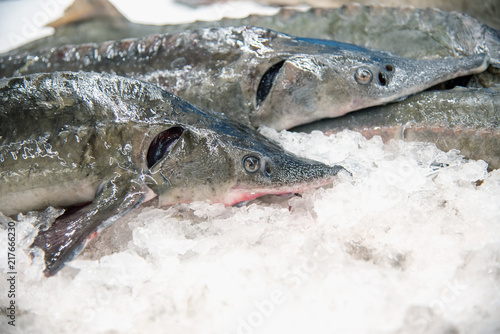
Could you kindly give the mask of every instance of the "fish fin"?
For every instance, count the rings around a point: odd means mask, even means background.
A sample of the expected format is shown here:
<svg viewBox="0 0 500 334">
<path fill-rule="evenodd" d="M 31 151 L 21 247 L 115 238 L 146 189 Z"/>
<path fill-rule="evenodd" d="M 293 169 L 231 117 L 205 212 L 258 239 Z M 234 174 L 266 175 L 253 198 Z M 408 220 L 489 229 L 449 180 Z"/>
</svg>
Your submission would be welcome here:
<svg viewBox="0 0 500 334">
<path fill-rule="evenodd" d="M 41 230 L 30 247 L 39 247 L 44 251 L 46 268 L 44 272 L 47 277 L 54 275 L 61 269 L 66 261 L 70 261 L 82 251 L 89 237 L 110 225 L 120 217 L 142 202 L 149 190 L 144 184 L 132 179 L 124 180 L 118 173 L 112 179 L 104 183 L 93 202 L 86 205 L 72 208 L 62 215 L 46 230 Z M 128 182 L 128 185 L 123 184 Z"/>
<path fill-rule="evenodd" d="M 102 18 L 123 20 L 128 21 L 108 0 L 75 0 L 65 11 L 62 17 L 54 21 L 47 24 L 47 26 L 57 29 L 72 24 L 97 18 Z"/>
</svg>

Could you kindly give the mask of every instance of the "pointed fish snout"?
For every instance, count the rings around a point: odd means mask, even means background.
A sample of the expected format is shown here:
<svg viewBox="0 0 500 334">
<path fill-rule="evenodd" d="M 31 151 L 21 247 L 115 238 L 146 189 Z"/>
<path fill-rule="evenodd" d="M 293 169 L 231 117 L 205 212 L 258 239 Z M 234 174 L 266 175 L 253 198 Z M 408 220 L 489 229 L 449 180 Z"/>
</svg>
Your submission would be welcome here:
<svg viewBox="0 0 500 334">
<path fill-rule="evenodd" d="M 416 89 L 421 90 L 443 82 L 452 79 L 462 76 L 483 72 L 488 67 L 490 57 L 486 54 L 479 54 L 477 55 L 460 58 L 447 58 L 436 60 L 415 60 L 414 66 L 409 66 L 408 73 L 413 73 L 413 77 L 411 80 L 421 81 L 419 82 L 426 87 L 416 85 Z"/>
<path fill-rule="evenodd" d="M 468 58 L 472 58 L 472 60 L 476 62 L 478 68 L 480 68 L 483 70 L 485 70 L 489 65 L 491 59 L 489 55 L 485 53 L 480 53 L 482 54 L 479 54 Z"/>
<path fill-rule="evenodd" d="M 339 172 L 344 171 L 350 174 L 345 168 L 339 165 L 335 165 L 331 166 L 323 164 L 317 163 L 313 164 L 303 167 L 299 170 L 298 181 L 307 182 L 322 181 L 326 181 L 326 179 L 331 180 L 332 178 L 337 176 Z"/>
<path fill-rule="evenodd" d="M 473 56 L 458 58 L 430 59 L 409 59 L 403 58 L 399 59 L 387 60 L 384 67 L 381 66 L 379 73 L 374 73 L 374 80 L 378 87 L 378 92 L 371 97 L 367 97 L 367 100 L 360 103 L 355 104 L 356 107 L 361 108 L 380 104 L 386 102 L 391 102 L 396 99 L 420 92 L 434 86 L 444 82 L 458 77 L 470 75 L 485 71 L 488 67 L 490 58 L 487 54 L 478 54 Z"/>
<path fill-rule="evenodd" d="M 284 187 L 290 187 L 296 189 L 293 191 L 301 191 L 321 186 L 322 185 L 330 183 L 336 178 L 339 173 L 343 171 L 349 174 L 352 174 L 343 167 L 339 165 L 330 166 L 319 162 L 303 158 L 293 157 L 288 156 L 275 163 L 268 169 L 270 170 L 269 177 L 272 183 Z"/>
<path fill-rule="evenodd" d="M 482 72 L 488 68 L 490 57 L 486 54 L 478 54 L 472 56 L 460 58 L 428 59 L 422 59 L 390 58 L 382 60 L 374 73 L 363 73 L 364 68 L 359 68 L 355 74 L 355 78 L 359 85 L 372 83 L 381 88 L 385 88 L 395 92 L 400 92 L 402 96 L 417 92 L 454 78 Z M 362 81 L 369 81 L 366 78 L 369 74 L 370 81 L 365 83 Z"/>
<path fill-rule="evenodd" d="M 439 60 L 434 60 L 435 64 L 433 67 L 433 71 L 435 72 L 435 76 L 442 76 L 444 80 L 446 80 L 461 76 L 473 74 L 482 72 L 488 68 L 489 62 L 490 57 L 486 54 L 480 54 L 461 58 L 446 58 Z"/>
</svg>

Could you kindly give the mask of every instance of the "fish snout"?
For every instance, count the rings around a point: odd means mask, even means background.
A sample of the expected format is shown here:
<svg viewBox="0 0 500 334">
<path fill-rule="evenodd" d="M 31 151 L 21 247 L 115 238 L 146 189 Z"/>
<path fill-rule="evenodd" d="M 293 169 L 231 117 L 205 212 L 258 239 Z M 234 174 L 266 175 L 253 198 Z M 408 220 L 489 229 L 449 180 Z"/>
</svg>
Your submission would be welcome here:
<svg viewBox="0 0 500 334">
<path fill-rule="evenodd" d="M 318 187 L 330 183 L 336 178 L 338 173 L 342 171 L 351 174 L 344 167 L 337 165 L 331 166 L 312 160 L 287 155 L 275 158 L 271 161 L 266 162 L 265 172 L 270 181 L 278 186 L 294 188 L 294 192 L 299 192 L 304 190 Z"/>
<path fill-rule="evenodd" d="M 351 175 L 347 170 L 340 166 L 329 166 L 322 163 L 282 152 L 273 156 L 262 156 L 256 153 L 249 154 L 242 159 L 242 162 L 245 173 L 239 177 L 238 182 L 231 188 L 230 192 L 218 201 L 228 205 L 233 205 L 251 200 L 266 195 L 281 195 L 297 193 L 323 186 L 332 183 L 337 177 L 338 173 L 344 172 Z"/>
<path fill-rule="evenodd" d="M 485 54 L 481 54 L 472 56 L 460 58 L 426 59 L 412 59 L 397 57 L 376 60 L 377 66 L 362 66 L 356 69 L 354 76 L 358 88 L 352 91 L 360 94 L 353 93 L 353 103 L 347 108 L 347 112 L 389 102 L 420 92 L 437 85 L 456 78 L 482 72 L 486 69 L 489 63 L 489 56 Z"/>
<path fill-rule="evenodd" d="M 395 71 L 396 76 L 394 80 L 395 87 L 399 87 L 399 95 L 404 96 L 418 92 L 444 82 L 458 77 L 470 75 L 482 72 L 487 69 L 489 62 L 489 56 L 485 53 L 471 56 L 459 58 L 428 59 L 414 60 L 409 59 L 401 63 L 399 71 Z"/>
<path fill-rule="evenodd" d="M 456 71 L 457 76 L 461 76 L 473 74 L 478 73 L 485 71 L 488 67 L 490 62 L 490 58 L 488 54 L 484 53 L 463 58 L 463 67 L 459 64 Z"/>
</svg>

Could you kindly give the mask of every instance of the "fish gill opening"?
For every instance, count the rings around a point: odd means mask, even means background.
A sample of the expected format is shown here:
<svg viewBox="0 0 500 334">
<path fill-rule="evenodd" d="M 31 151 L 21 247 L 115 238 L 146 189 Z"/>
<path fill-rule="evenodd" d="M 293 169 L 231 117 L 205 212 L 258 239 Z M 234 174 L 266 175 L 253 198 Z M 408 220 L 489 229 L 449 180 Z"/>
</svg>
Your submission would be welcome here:
<svg viewBox="0 0 500 334">
<path fill-rule="evenodd" d="M 177 141 L 184 131 L 183 127 L 172 127 L 160 133 L 154 138 L 149 147 L 147 154 L 147 165 L 149 169 L 154 166 L 157 162 L 163 158 L 163 156 L 169 152 L 172 145 Z"/>
<path fill-rule="evenodd" d="M 271 66 L 262 77 L 257 90 L 256 99 L 257 105 L 260 105 L 266 98 L 270 91 L 273 84 L 275 78 L 279 72 L 279 71 L 285 62 L 285 60 L 283 60 Z"/>
</svg>

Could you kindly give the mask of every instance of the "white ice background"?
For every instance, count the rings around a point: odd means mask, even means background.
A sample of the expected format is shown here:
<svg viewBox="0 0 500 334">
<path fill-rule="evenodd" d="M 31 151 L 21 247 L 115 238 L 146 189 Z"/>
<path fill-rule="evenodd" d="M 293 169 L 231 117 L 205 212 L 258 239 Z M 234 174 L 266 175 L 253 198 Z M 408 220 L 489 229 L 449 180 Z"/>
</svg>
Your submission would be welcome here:
<svg viewBox="0 0 500 334">
<path fill-rule="evenodd" d="M 18 281 L 16 302 L 20 308 L 15 331 L 3 324 L 3 328 L 15 333 L 476 333 L 493 333 L 500 329 L 500 169 L 488 173 L 484 161 L 466 161 L 455 151 L 444 153 L 431 144 L 394 141 L 384 145 L 378 136 L 368 141 L 358 133 L 347 131 L 328 137 L 319 132 L 308 134 L 281 132 L 263 128 L 264 134 L 279 141 L 290 151 L 331 164 L 343 164 L 354 176 L 343 175 L 332 185 L 289 198 L 267 198 L 239 208 L 201 202 L 164 208 L 145 205 L 117 222 L 89 243 L 87 249 L 54 277 L 47 279 L 42 275 L 42 255 L 38 253 L 32 261 L 26 253 L 37 231 L 33 226 L 36 216 L 21 217 L 17 227 L 18 249 L 17 253 Z M 0 253 L 0 268 L 7 273 L 5 251 Z M 7 249 L 6 232 L 2 231 L 0 249 Z M 7 291 L 7 280 L 0 280 L 0 291 Z M 0 303 L 5 306 L 8 298 L 2 293 Z"/>
<path fill-rule="evenodd" d="M 488 172 L 484 161 L 466 161 L 455 151 L 444 153 L 431 144 L 394 141 L 384 145 L 378 136 L 368 141 L 358 133 L 347 131 L 328 137 L 318 132 L 307 134 L 279 132 L 264 128 L 262 132 L 297 154 L 332 164 L 341 164 L 354 175 L 343 175 L 332 185 L 289 198 L 263 198 L 239 208 L 199 202 L 165 208 L 144 205 L 123 218 L 90 242 L 85 251 L 51 279 L 44 278 L 42 254 L 38 251 L 32 260 L 27 251 L 37 232 L 34 226 L 37 215 L 21 216 L 16 228 L 17 243 L 16 262 L 17 272 L 16 303 L 19 308 L 15 328 L 6 324 L 7 319 L 0 315 L 0 333 L 375 333 L 494 333 L 500 331 L 500 170 Z M 7 232 L 0 228 L 0 307 L 7 306 Z M 16 2 L 0 3 L 1 29 L 15 21 L 15 15 L 6 15 L 5 9 L 17 7 Z M 39 11 L 25 11 L 28 22 Z M 6 41 L 4 33 L 0 45 L 4 51 Z M 150 11 L 152 17 L 157 17 L 159 11 Z M 24 22 L 18 18 L 18 32 Z"/>
</svg>

